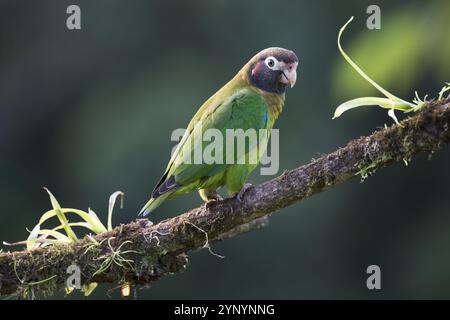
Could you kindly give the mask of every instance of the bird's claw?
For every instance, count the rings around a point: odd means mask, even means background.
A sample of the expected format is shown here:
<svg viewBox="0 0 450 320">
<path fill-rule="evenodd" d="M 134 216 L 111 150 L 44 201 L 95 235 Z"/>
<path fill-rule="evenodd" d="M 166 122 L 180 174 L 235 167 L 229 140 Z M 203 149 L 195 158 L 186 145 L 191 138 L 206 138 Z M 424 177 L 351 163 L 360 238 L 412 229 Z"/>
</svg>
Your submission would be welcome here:
<svg viewBox="0 0 450 320">
<path fill-rule="evenodd" d="M 223 199 L 220 197 L 218 198 L 211 199 L 205 202 L 205 208 L 208 209 L 209 209 L 221 200 Z"/>
<path fill-rule="evenodd" d="M 249 189 L 253 187 L 253 185 L 249 183 L 245 183 L 241 190 L 236 194 L 236 199 L 240 202 L 242 202 L 243 198 L 245 194 Z"/>
</svg>

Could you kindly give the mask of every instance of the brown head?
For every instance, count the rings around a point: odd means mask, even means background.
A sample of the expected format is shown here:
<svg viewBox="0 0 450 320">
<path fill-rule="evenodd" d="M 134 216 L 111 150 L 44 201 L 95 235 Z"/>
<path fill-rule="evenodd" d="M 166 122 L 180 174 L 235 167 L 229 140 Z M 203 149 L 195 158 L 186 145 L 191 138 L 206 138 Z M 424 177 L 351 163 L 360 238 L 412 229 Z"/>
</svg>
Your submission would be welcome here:
<svg viewBox="0 0 450 320">
<path fill-rule="evenodd" d="M 293 51 L 276 47 L 271 47 L 263 50 L 254 56 L 246 65 L 242 70 L 247 78 L 250 84 L 264 91 L 273 93 L 282 94 L 285 92 L 287 87 L 293 87 L 296 81 L 297 75 L 298 58 Z"/>
</svg>

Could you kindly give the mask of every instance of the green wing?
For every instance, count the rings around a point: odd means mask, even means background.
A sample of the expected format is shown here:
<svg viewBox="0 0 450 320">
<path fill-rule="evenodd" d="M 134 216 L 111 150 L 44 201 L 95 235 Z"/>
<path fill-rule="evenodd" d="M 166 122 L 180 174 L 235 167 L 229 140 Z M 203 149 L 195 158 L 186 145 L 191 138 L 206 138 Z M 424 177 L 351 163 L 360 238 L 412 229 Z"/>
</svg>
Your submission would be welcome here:
<svg viewBox="0 0 450 320">
<path fill-rule="evenodd" d="M 214 129 L 221 132 L 224 137 L 227 129 L 241 129 L 245 131 L 249 129 L 265 129 L 268 122 L 268 107 L 263 97 L 253 90 L 245 88 L 239 91 L 222 101 L 214 102 L 210 104 L 206 110 L 199 116 L 200 110 L 191 122 L 185 135 L 173 155 L 166 172 L 156 189 L 166 181 L 172 180 L 170 185 L 184 186 L 203 178 L 210 177 L 224 171 L 227 165 L 225 162 L 226 152 L 225 141 L 223 145 L 223 160 L 221 164 L 214 163 L 210 164 L 203 163 L 197 165 L 196 156 L 201 155 L 206 146 L 212 142 L 202 140 L 201 138 L 204 132 L 209 129 Z"/>
</svg>

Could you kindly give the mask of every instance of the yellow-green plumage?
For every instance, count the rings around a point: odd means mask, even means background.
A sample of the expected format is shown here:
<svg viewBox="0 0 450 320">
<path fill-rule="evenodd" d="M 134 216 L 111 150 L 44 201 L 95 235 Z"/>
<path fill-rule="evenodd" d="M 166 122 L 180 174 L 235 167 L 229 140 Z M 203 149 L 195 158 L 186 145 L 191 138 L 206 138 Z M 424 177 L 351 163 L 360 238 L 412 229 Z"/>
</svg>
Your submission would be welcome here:
<svg viewBox="0 0 450 320">
<path fill-rule="evenodd" d="M 233 195 L 240 191 L 246 181 L 249 174 L 257 167 L 257 163 L 249 163 L 248 159 L 256 152 L 258 161 L 266 148 L 271 129 L 283 108 L 285 97 L 283 80 L 279 70 L 271 70 L 266 56 L 272 57 L 277 54 L 281 57 L 287 56 L 296 66 L 296 57 L 293 52 L 279 48 L 269 48 L 256 55 L 237 73 L 235 77 L 212 96 L 201 106 L 188 125 L 186 132 L 172 156 L 164 174 L 152 193 L 152 197 L 141 211 L 144 215 L 152 211 L 163 202 L 183 194 L 197 190 L 202 190 L 201 195 L 205 200 L 219 187 L 226 186 L 229 194 Z M 205 164 L 192 164 L 197 148 L 203 148 L 209 143 L 196 139 L 209 129 L 215 129 L 224 134 L 227 129 L 241 129 L 245 131 L 249 129 L 267 129 L 268 135 L 258 141 L 258 145 L 247 152 L 244 164 L 229 164 L 225 161 L 219 163 Z M 226 148 L 224 143 L 223 157 L 226 157 Z M 287 65 L 280 58 L 279 65 Z M 270 82 L 274 82 L 272 87 Z"/>
</svg>

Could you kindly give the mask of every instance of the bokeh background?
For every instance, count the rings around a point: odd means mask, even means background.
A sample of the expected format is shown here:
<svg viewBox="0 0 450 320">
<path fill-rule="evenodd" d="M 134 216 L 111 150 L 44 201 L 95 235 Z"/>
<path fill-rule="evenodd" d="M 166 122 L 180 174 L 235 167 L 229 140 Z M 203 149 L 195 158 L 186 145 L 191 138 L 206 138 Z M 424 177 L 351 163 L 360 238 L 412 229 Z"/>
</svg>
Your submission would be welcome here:
<svg viewBox="0 0 450 320">
<path fill-rule="evenodd" d="M 312 158 L 345 145 L 348 140 L 367 134 L 391 121 L 384 110 L 373 107 L 361 108 L 345 114 L 337 120 L 330 120 L 335 107 L 345 100 L 361 96 L 378 94 L 349 67 L 338 53 L 336 39 L 338 30 L 352 14 L 356 18 L 344 35 L 343 44 L 352 57 L 375 79 L 398 96 L 411 100 L 415 92 L 436 96 L 446 80 L 450 81 L 450 44 L 448 40 L 450 5 L 449 1 L 377 1 L 381 9 L 382 29 L 373 31 L 366 29 L 368 1 L 205 1 L 43 0 L 38 1 L 0 0 L 0 240 L 12 241 L 23 240 L 50 204 L 43 186 L 50 188 L 63 206 L 95 210 L 102 219 L 106 219 L 108 197 L 115 190 L 126 192 L 125 209 L 115 211 L 114 224 L 129 222 L 135 218 L 164 169 L 173 145 L 169 137 L 173 130 L 185 126 L 201 103 L 231 78 L 252 55 L 265 47 L 280 46 L 293 49 L 300 57 L 299 76 L 296 87 L 288 92 L 287 104 L 276 126 L 281 129 L 280 172 L 309 162 Z M 184 273 L 164 278 L 138 293 L 140 299 L 189 299 L 252 298 L 256 299 L 351 298 L 450 298 L 450 199 L 448 163 L 450 152 L 448 148 L 430 157 L 425 154 L 414 158 L 409 166 L 399 163 L 380 171 L 363 183 L 357 179 L 274 214 L 269 228 L 213 245 L 215 251 L 226 256 L 222 261 L 205 250 L 191 254 L 190 266 Z M 192 194 L 166 203 L 150 218 L 156 222 L 200 205 L 199 196 Z M 82 30 L 69 32 L 66 27 L 66 9 L 69 4 L 79 4 L 82 14 Z M 370 292 L 366 287 L 366 267 L 372 264 L 380 265 L 382 273 L 382 290 Z M 90 298 L 119 298 L 119 291 L 105 285 L 97 289 Z M 255 173 L 250 181 L 255 184 L 271 178 Z M 68 298 L 83 298 L 76 293 Z"/>
</svg>

